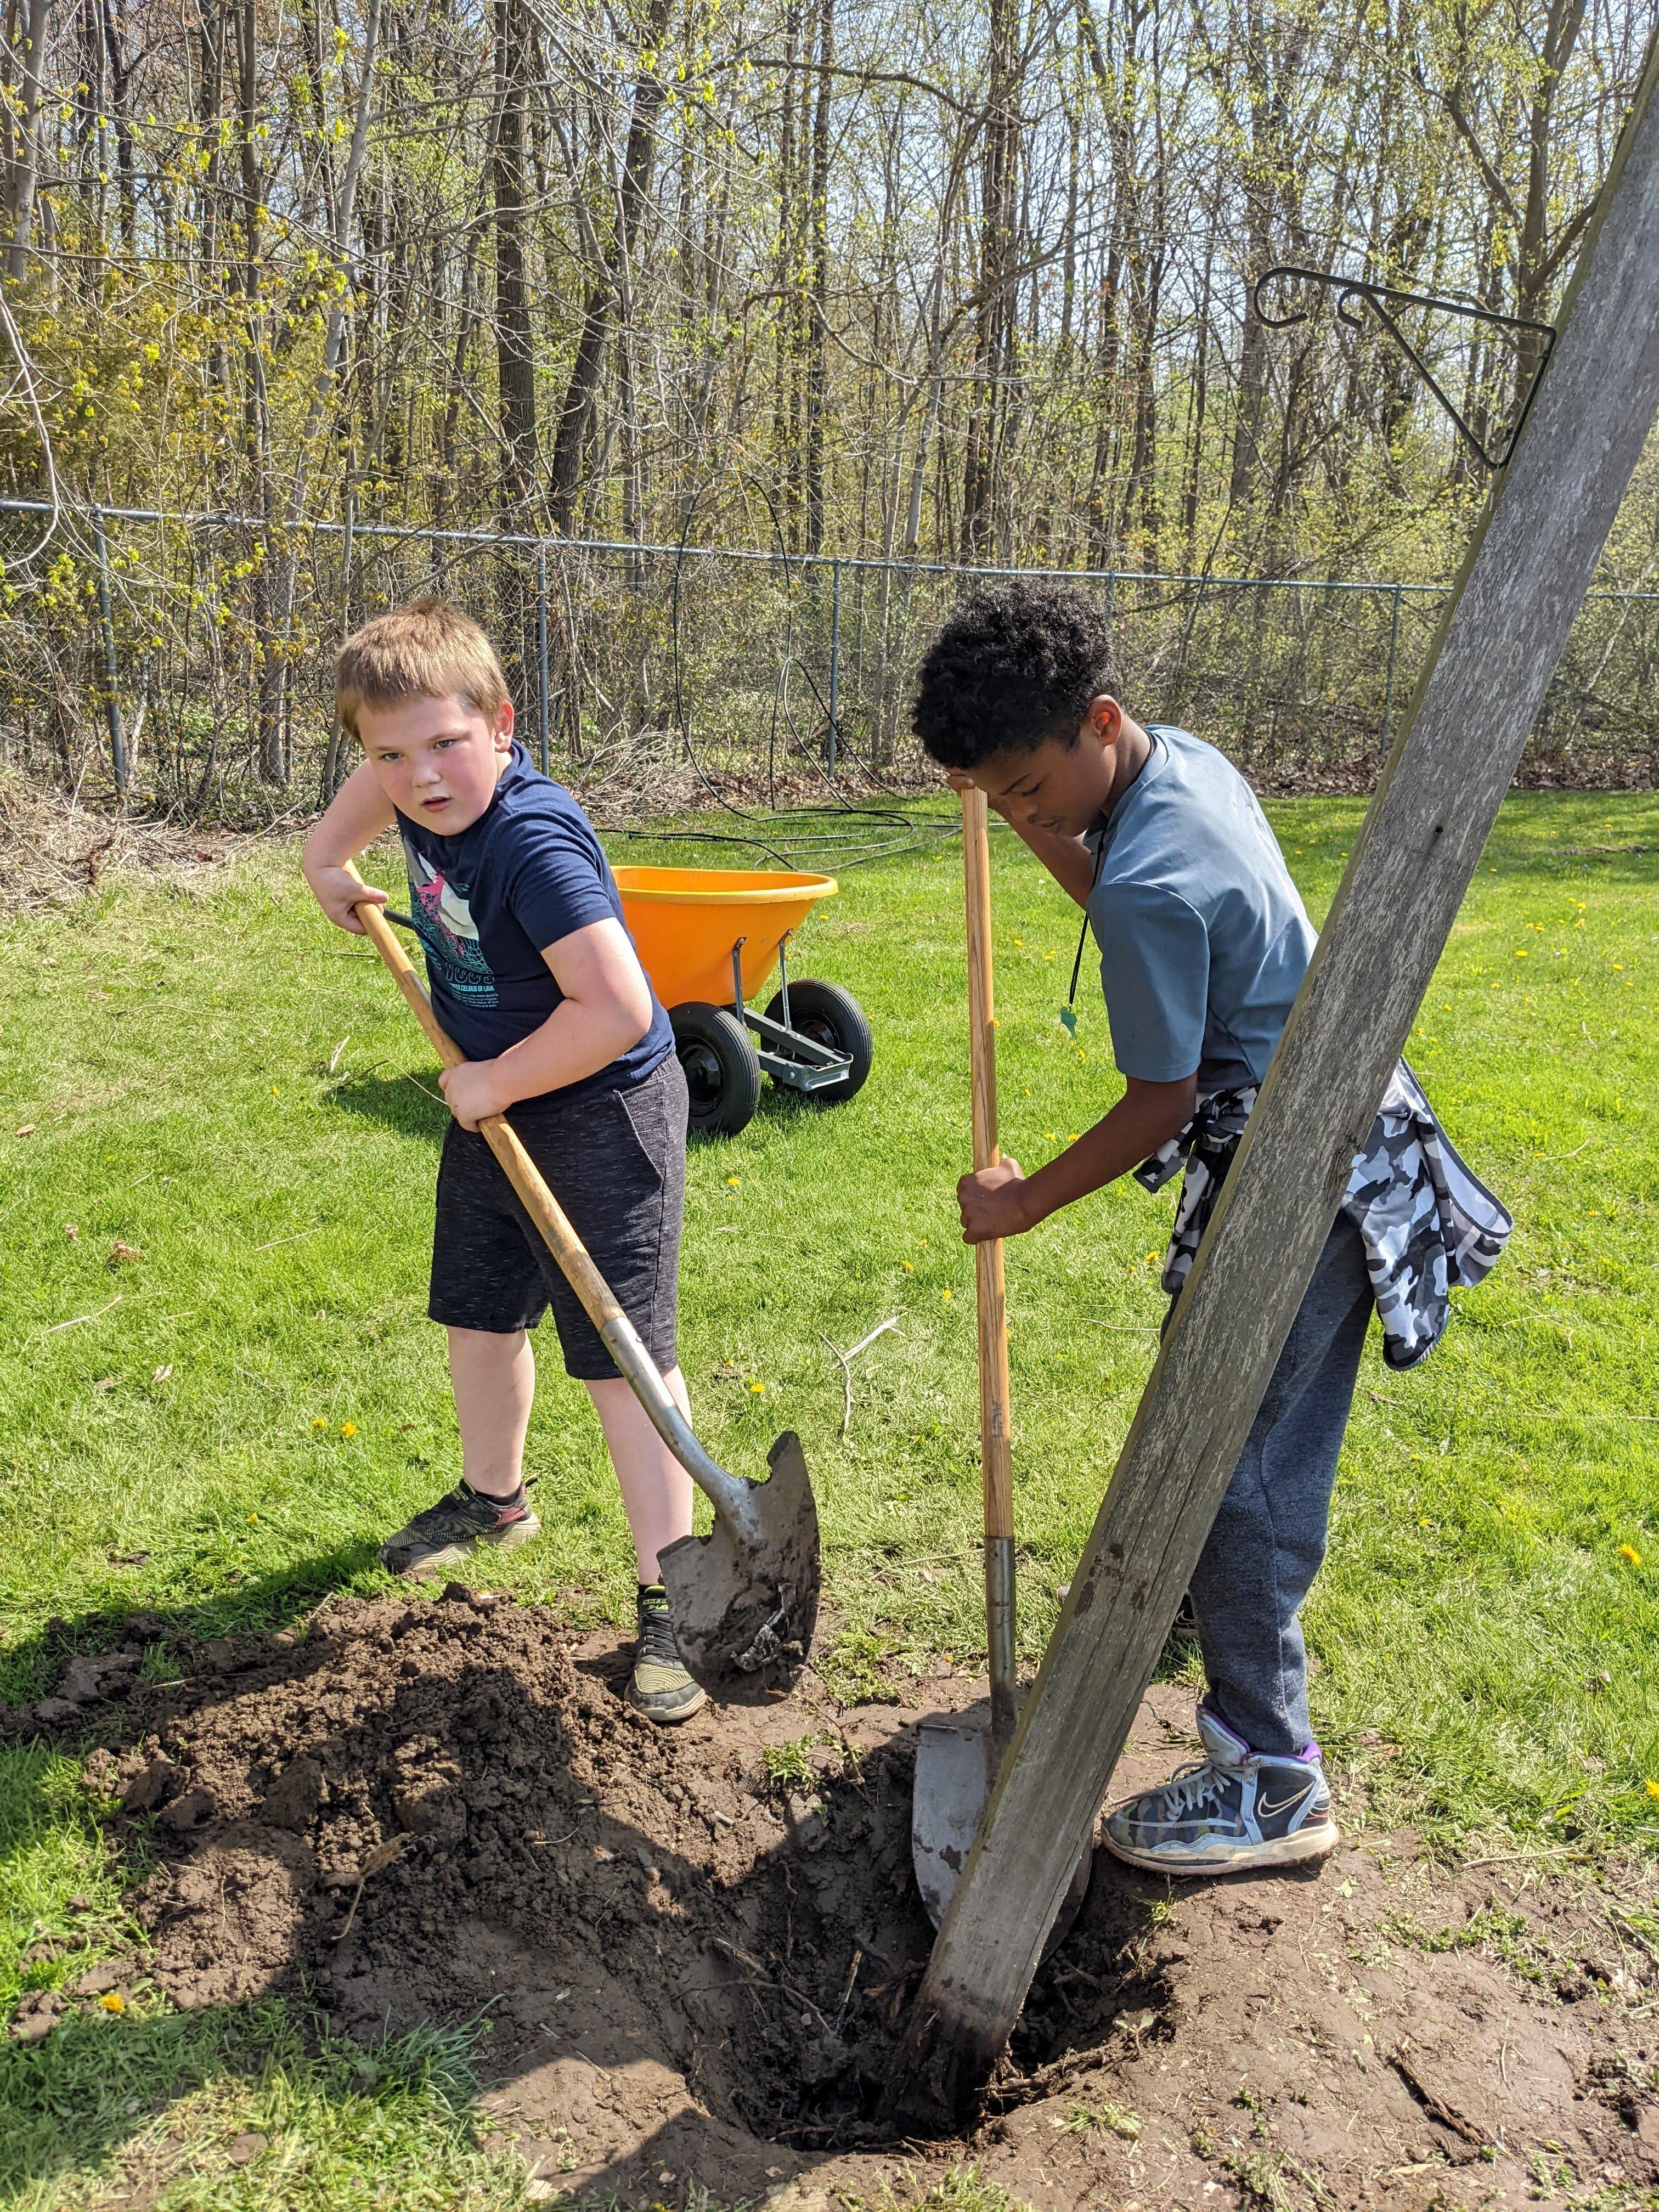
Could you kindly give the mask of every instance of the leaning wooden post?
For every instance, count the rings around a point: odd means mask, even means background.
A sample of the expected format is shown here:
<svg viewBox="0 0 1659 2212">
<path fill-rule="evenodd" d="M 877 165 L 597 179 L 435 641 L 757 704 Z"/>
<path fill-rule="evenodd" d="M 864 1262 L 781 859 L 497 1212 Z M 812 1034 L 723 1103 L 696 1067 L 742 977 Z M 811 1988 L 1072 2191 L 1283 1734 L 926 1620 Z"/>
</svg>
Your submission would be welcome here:
<svg viewBox="0 0 1659 2212">
<path fill-rule="evenodd" d="M 1659 403 L 1659 45 L 1650 53 L 1565 308 L 1564 326 L 1517 450 L 1488 505 L 1215 1212 L 1159 1354 L 918 1993 L 894 2097 L 897 2109 L 924 2123 L 956 2116 L 997 2062 L 1025 1997 L 1038 1957 L 1335 1212 L 1526 740 Z"/>
</svg>

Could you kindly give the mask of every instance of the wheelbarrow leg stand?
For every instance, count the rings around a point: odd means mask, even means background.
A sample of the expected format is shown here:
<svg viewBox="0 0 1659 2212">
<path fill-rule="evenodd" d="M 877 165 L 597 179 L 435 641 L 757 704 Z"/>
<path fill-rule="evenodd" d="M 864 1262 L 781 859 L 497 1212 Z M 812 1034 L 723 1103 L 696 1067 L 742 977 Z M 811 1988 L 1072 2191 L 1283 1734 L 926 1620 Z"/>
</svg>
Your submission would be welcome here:
<svg viewBox="0 0 1659 2212">
<path fill-rule="evenodd" d="M 804 1093 L 841 1083 L 852 1063 L 850 1056 L 796 1030 L 791 1024 L 786 953 L 789 933 L 785 933 L 777 947 L 781 979 L 781 1022 L 747 1007 L 743 987 L 740 956 L 747 938 L 739 936 L 732 946 L 732 1012 L 759 1040 L 759 1064 L 777 1081 Z"/>
<path fill-rule="evenodd" d="M 749 1019 L 742 981 L 740 957 L 742 950 L 747 940 L 745 936 L 739 936 L 733 943 L 731 955 L 732 975 L 732 1010 L 738 1019 L 745 1022 Z"/>
</svg>

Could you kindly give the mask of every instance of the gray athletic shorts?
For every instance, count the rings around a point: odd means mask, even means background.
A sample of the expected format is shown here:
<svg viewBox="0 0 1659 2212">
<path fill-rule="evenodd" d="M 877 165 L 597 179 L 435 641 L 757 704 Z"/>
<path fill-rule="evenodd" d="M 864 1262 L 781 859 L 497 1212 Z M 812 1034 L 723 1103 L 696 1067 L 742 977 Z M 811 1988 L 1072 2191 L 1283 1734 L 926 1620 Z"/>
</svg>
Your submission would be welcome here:
<svg viewBox="0 0 1659 2212">
<path fill-rule="evenodd" d="M 570 1101 L 528 1102 L 511 1109 L 507 1117 L 607 1284 L 663 1372 L 675 1366 L 678 1272 L 684 1200 L 688 1100 L 684 1075 L 673 1052 L 630 1088 L 588 1093 Z M 452 1120 L 445 1139 L 438 1176 L 429 1316 L 441 1324 L 505 1335 L 537 1326 L 550 1304 L 568 1374 L 582 1380 L 613 1379 L 619 1371 L 484 1139 Z"/>
</svg>

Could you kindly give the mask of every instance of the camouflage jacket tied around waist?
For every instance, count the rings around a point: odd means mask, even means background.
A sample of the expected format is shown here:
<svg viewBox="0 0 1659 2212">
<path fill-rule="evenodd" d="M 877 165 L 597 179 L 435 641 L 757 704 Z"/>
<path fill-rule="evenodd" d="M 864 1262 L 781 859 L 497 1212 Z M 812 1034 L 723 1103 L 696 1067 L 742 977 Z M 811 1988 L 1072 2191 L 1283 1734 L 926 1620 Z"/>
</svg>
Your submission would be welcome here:
<svg viewBox="0 0 1659 2212">
<path fill-rule="evenodd" d="M 1513 1225 L 1509 1212 L 1472 1172 L 1447 1138 L 1415 1077 L 1401 1060 L 1379 1107 L 1368 1145 L 1355 1160 L 1340 1207 L 1360 1232 L 1382 1331 L 1384 1359 L 1394 1369 L 1409 1368 L 1432 1351 L 1448 1325 L 1449 1289 L 1480 1284 L 1500 1255 Z M 1134 1178 L 1150 1191 L 1163 1188 L 1185 1164 L 1185 1177 L 1163 1273 L 1163 1288 L 1173 1297 L 1183 1285 L 1257 1095 L 1254 1085 L 1218 1091 L 1200 1101 L 1192 1120 L 1136 1170 Z"/>
</svg>

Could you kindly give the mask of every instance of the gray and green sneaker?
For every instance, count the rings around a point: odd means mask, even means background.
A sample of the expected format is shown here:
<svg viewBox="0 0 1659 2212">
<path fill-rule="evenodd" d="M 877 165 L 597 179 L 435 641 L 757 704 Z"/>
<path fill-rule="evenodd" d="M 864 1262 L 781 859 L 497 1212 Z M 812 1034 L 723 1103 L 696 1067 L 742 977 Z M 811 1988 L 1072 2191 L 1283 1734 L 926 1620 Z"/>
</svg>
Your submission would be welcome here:
<svg viewBox="0 0 1659 2212">
<path fill-rule="evenodd" d="M 1127 1801 L 1107 1815 L 1103 1835 L 1108 1850 L 1129 1864 L 1178 1877 L 1273 1869 L 1322 1856 L 1340 1841 L 1317 1746 L 1300 1758 L 1258 1756 L 1217 1717 L 1200 1705 L 1197 1724 L 1207 1755 L 1162 1786 Z"/>
<path fill-rule="evenodd" d="M 528 1541 L 541 1533 L 540 1521 L 526 1500 L 509 1504 L 476 1492 L 464 1480 L 433 1506 L 417 1514 L 380 1547 L 380 1559 L 392 1571 L 419 1580 L 459 1565 L 483 1544 L 506 1550 Z"/>
<path fill-rule="evenodd" d="M 639 1585 L 637 1595 L 638 1638 L 631 1677 L 626 1694 L 627 1703 L 636 1711 L 657 1723 L 672 1724 L 691 1717 L 707 1704 L 707 1693 L 691 1677 L 680 1657 L 670 1618 L 667 1597 L 663 1585 Z"/>
</svg>

